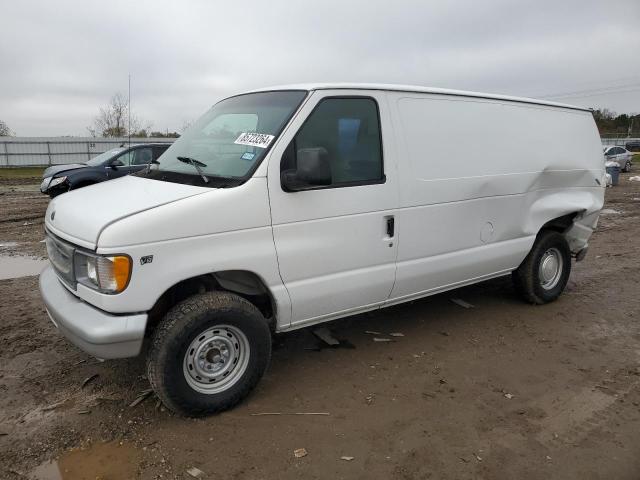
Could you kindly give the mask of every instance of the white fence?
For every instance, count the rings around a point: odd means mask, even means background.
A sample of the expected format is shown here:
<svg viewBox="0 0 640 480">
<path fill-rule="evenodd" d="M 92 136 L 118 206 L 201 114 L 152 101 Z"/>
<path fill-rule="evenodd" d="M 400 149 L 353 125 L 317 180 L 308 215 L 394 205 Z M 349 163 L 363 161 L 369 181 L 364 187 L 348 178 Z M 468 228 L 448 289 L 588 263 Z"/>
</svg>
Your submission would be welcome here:
<svg viewBox="0 0 640 480">
<path fill-rule="evenodd" d="M 0 167 L 45 166 L 59 164 L 65 164 L 85 162 L 99 154 L 111 149 L 129 145 L 129 138 L 61 137 L 0 137 Z M 130 138 L 130 144 L 151 143 L 172 143 L 176 138 Z"/>
</svg>

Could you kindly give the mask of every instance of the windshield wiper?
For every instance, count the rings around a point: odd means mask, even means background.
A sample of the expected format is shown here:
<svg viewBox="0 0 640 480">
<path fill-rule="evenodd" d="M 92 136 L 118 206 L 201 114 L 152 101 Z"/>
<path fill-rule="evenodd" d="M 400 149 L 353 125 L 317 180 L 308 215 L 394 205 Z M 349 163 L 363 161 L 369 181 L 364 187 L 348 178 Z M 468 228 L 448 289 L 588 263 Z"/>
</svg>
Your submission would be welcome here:
<svg viewBox="0 0 640 480">
<path fill-rule="evenodd" d="M 202 178 L 205 183 L 209 183 L 209 180 L 204 174 L 200 167 L 204 167 L 208 166 L 204 163 L 190 157 L 188 157 L 178 156 L 177 159 L 182 162 L 190 164 L 196 169 L 198 173 Z"/>
</svg>

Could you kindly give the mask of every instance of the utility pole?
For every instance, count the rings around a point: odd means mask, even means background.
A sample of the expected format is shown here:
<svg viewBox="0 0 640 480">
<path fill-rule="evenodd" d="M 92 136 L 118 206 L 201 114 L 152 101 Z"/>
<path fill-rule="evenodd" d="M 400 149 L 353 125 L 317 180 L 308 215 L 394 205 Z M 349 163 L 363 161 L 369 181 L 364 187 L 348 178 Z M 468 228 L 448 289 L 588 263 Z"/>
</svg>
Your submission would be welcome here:
<svg viewBox="0 0 640 480">
<path fill-rule="evenodd" d="M 128 140 L 129 148 L 131 145 L 131 76 L 129 73 L 128 78 Z"/>
</svg>

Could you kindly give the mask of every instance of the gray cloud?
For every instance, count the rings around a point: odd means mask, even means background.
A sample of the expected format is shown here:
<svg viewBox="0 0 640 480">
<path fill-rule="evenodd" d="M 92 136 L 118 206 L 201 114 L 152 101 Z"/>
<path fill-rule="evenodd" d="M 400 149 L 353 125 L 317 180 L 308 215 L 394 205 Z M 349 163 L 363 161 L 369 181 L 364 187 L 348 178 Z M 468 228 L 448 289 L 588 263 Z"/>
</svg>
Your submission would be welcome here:
<svg viewBox="0 0 640 480">
<path fill-rule="evenodd" d="M 97 110 L 118 90 L 126 94 L 128 73 L 132 74 L 132 108 L 156 129 L 178 130 L 185 121 L 196 117 L 221 97 L 248 89 L 277 84 L 325 81 L 351 81 L 414 84 L 521 95 L 544 96 L 580 92 L 580 96 L 557 98 L 564 102 L 628 112 L 640 112 L 640 65 L 636 59 L 640 46 L 640 4 L 637 0 L 601 2 L 532 0 L 515 2 L 506 0 L 429 2 L 397 0 L 393 2 L 352 1 L 288 2 L 281 0 L 228 3 L 192 0 L 188 2 L 141 1 L 135 2 L 27 1 L 4 4 L 0 33 L 0 115 L 19 135 L 47 135 L 84 134 Z"/>
</svg>

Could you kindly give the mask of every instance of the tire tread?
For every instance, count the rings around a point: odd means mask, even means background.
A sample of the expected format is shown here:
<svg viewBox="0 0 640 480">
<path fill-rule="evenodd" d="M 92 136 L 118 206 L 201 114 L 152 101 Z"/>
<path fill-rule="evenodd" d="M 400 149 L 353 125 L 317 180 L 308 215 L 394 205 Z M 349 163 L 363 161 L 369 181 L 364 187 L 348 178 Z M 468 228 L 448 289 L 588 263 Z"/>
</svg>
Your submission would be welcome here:
<svg viewBox="0 0 640 480">
<path fill-rule="evenodd" d="M 147 374 L 151 386 L 165 406 L 173 411 L 190 416 L 202 416 L 223 411 L 232 408 L 245 398 L 258 382 L 266 369 L 271 357 L 271 343 L 269 327 L 259 311 L 255 306 L 243 298 L 231 293 L 218 291 L 198 294 L 188 298 L 174 306 L 159 323 L 152 337 L 147 358 Z M 215 404 L 198 406 L 177 394 L 176 389 L 169 385 L 166 373 L 167 356 L 169 351 L 175 351 L 183 340 L 176 333 L 178 326 L 187 324 L 200 316 L 212 311 L 218 313 L 233 313 L 242 312 L 251 317 L 255 317 L 259 329 L 270 336 L 264 368 L 249 369 L 244 373 L 248 377 L 240 381 L 229 390 L 234 393 L 224 392 L 215 395 L 217 398 Z"/>
<path fill-rule="evenodd" d="M 512 279 L 516 292 L 528 303 L 540 305 L 555 301 L 564 289 L 570 274 L 571 266 L 571 260 L 569 247 L 563 235 L 553 230 L 542 230 L 538 235 L 530 252 L 518 268 L 512 272 Z M 537 271 L 537 262 L 541 254 L 550 246 L 554 246 L 558 247 L 565 257 L 563 277 L 560 281 L 557 293 L 547 296 L 542 295 L 538 286 Z"/>
</svg>

